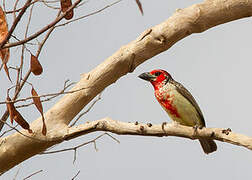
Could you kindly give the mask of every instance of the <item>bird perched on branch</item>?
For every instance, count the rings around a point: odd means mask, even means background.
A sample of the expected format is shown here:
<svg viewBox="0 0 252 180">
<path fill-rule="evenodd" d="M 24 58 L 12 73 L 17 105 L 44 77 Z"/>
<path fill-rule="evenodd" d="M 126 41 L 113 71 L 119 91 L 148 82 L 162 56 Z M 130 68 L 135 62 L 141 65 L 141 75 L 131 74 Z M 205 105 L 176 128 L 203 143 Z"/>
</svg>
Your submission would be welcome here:
<svg viewBox="0 0 252 180">
<path fill-rule="evenodd" d="M 157 69 L 159 70 L 154 70 L 150 72 L 146 72 L 139 75 L 139 78 L 148 81 L 153 85 L 155 93 L 155 97 L 163 108 L 168 114 L 171 119 L 176 122 L 182 125 L 196 127 L 194 128 L 201 127 L 205 127 L 205 123 L 203 115 L 197 103 L 189 91 L 182 85 L 174 80 L 169 73 L 163 70 Z M 201 145 L 203 149 L 206 154 L 211 153 L 217 150 L 217 145 L 212 139 L 208 138 L 200 138 L 199 140 Z"/>
</svg>

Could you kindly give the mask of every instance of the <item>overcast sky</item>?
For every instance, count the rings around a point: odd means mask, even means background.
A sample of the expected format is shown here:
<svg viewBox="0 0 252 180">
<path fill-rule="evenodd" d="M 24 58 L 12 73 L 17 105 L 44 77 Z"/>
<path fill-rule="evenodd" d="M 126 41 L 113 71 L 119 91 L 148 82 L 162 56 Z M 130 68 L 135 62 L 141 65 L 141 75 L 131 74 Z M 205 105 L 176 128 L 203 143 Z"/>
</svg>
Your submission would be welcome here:
<svg viewBox="0 0 252 180">
<path fill-rule="evenodd" d="M 169 117 L 155 100 L 152 85 L 136 77 L 141 73 L 159 68 L 166 70 L 172 75 L 174 79 L 182 83 L 193 95 L 200 106 L 203 113 L 208 127 L 230 128 L 235 132 L 252 136 L 251 103 L 252 96 L 251 73 L 252 64 L 251 59 L 251 17 L 215 27 L 203 33 L 191 35 L 177 43 L 171 48 L 140 65 L 134 72 L 122 78 L 102 92 L 102 98 L 88 114 L 81 119 L 79 123 L 95 120 L 108 116 L 115 120 L 159 124 L 165 121 L 170 121 Z M 66 152 L 50 155 L 38 155 L 27 160 L 3 175 L 1 179 L 13 179 L 16 173 L 20 169 L 17 179 L 21 179 L 40 169 L 44 171 L 30 179 L 39 180 L 71 179 L 79 171 L 78 179 L 92 179 L 96 180 L 105 179 L 115 180 L 144 179 L 203 179 L 207 180 L 218 179 L 251 179 L 251 172 L 252 152 L 244 148 L 225 143 L 217 142 L 218 150 L 213 154 L 205 155 L 200 147 L 199 142 L 176 137 L 145 137 L 112 135 L 121 141 L 120 145 L 106 136 L 97 141 L 98 153 L 91 144 L 78 150 L 76 163 L 73 165 L 73 151 Z M 40 56 L 40 60 L 44 68 L 44 73 L 38 78 L 29 78 L 40 94 L 56 92 L 62 89 L 65 80 L 78 81 L 81 74 L 91 70 L 124 45 L 135 39 L 145 30 L 164 21 L 172 15 L 177 8 L 184 8 L 201 1 L 180 0 L 176 1 L 155 1 L 141 0 L 145 16 L 141 16 L 134 0 L 125 0 L 120 3 L 100 13 L 56 30 L 48 41 Z M 50 10 L 46 8 L 40 9 L 43 5 L 35 7 L 31 33 L 43 26 L 52 20 Z M 104 6 L 112 1 L 91 0 L 82 7 L 78 9 L 75 16 L 87 14 Z M 55 147 L 55 150 L 73 146 L 90 140 L 103 133 L 99 132 L 83 136 L 71 141 L 63 143 Z M 30 122 L 37 118 L 39 114 L 34 107 L 21 109 L 24 117 Z M 2 70 L 0 76 L 1 87 L 0 91 L 2 95 L 0 100 L 4 102 L 6 89 L 11 86 Z M 19 56 L 18 50 L 12 49 L 10 64 L 14 65 Z M 56 101 L 52 101 L 44 104 L 45 111 L 49 109 Z M 5 110 L 5 106 L 0 105 L 0 114 Z M 26 62 L 30 61 L 27 55 Z M 27 86 L 27 91 L 31 88 Z"/>
</svg>

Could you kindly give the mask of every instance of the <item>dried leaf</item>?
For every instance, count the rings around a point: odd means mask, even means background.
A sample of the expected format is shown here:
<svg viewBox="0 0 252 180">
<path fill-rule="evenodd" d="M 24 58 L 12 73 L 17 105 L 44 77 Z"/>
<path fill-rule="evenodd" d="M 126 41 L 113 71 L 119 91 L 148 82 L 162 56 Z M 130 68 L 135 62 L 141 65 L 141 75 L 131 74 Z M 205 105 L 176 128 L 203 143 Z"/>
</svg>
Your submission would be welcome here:
<svg viewBox="0 0 252 180">
<path fill-rule="evenodd" d="M 143 15 L 143 10 L 142 5 L 140 1 L 141 0 L 135 0 L 142 15 Z"/>
<path fill-rule="evenodd" d="M 43 107 L 41 101 L 39 96 L 38 98 L 38 95 L 34 88 L 32 86 L 31 92 L 33 100 L 34 103 L 40 113 L 42 117 L 43 125 L 42 132 L 43 136 L 44 134 L 45 136 L 47 131 L 45 121 L 43 113 Z"/>
<path fill-rule="evenodd" d="M 4 68 L 4 69 L 9 80 L 12 82 L 11 78 L 10 77 L 8 68 L 6 63 L 3 64 Z"/>
<path fill-rule="evenodd" d="M 13 124 L 14 114 L 13 114 L 15 110 L 14 104 L 11 102 L 10 103 L 11 100 L 9 96 L 7 94 L 6 102 L 7 100 L 6 106 L 7 104 L 7 109 L 9 113 L 11 122 L 11 124 Z"/>
<path fill-rule="evenodd" d="M 8 62 L 9 58 L 9 48 L 4 48 L 6 49 L 2 49 L 0 52 L 0 58 L 2 59 L 2 63 L 5 64 Z M 0 39 L 1 39 L 1 35 L 0 34 Z M 0 31 L 1 33 L 1 29 Z M 1 44 L 1 40 L 0 41 Z"/>
<path fill-rule="evenodd" d="M 36 56 L 35 56 L 31 54 L 30 66 L 31 72 L 35 75 L 40 75 L 43 71 L 43 69 L 41 65 Z"/>
<path fill-rule="evenodd" d="M 5 39 L 8 33 L 8 27 L 4 11 L 2 9 L 0 5 L 0 43 Z M 4 49 L 0 50 L 0 57 L 2 60 L 2 62 L 4 66 L 5 71 L 10 81 L 11 81 L 9 74 L 8 68 L 7 67 L 7 63 L 9 59 L 10 53 L 9 54 L 9 49 L 7 48 L 8 49 Z"/>
<path fill-rule="evenodd" d="M 61 10 L 62 12 L 66 12 L 68 8 L 72 6 L 72 0 L 61 0 Z M 65 17 L 66 20 L 69 20 L 73 18 L 74 12 L 73 10 L 72 10 L 68 12 Z"/>
<path fill-rule="evenodd" d="M 31 130 L 29 125 L 22 116 L 16 109 L 13 113 L 14 115 L 14 120 L 24 129 L 28 130 L 29 133 L 32 133 L 32 130 Z"/>
<path fill-rule="evenodd" d="M 17 111 L 14 105 L 14 103 L 10 102 L 11 100 L 8 94 L 6 99 L 7 103 L 7 109 L 9 113 L 11 122 L 13 125 L 13 119 L 23 128 L 27 130 L 28 130 L 29 133 L 32 133 L 32 130 L 31 130 L 29 125 L 24 119 L 21 114 Z"/>
</svg>

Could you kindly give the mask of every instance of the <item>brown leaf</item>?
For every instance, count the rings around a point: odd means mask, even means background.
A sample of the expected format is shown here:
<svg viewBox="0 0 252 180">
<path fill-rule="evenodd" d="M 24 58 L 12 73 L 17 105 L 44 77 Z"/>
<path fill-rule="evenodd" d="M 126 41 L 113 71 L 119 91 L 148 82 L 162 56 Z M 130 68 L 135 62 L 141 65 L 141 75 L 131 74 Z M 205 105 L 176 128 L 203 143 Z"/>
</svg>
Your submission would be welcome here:
<svg viewBox="0 0 252 180">
<path fill-rule="evenodd" d="M 28 130 L 29 133 L 32 133 L 32 130 L 31 130 L 29 125 L 22 116 L 16 109 L 13 102 L 11 102 L 11 100 L 8 94 L 6 100 L 7 104 L 6 102 L 8 112 L 9 112 L 11 122 L 13 125 L 13 119 L 23 128 L 27 130 Z"/>
<path fill-rule="evenodd" d="M 72 0 L 61 0 L 61 10 L 62 12 L 66 12 L 68 8 L 72 6 Z M 74 12 L 73 10 L 72 10 L 68 12 L 65 17 L 66 20 L 69 20 L 73 18 Z"/>
<path fill-rule="evenodd" d="M 9 48 L 5 49 L 7 48 L 0 50 L 0 58 L 2 59 L 2 63 L 5 64 L 8 62 L 9 58 Z M 1 35 L 0 34 L 0 38 L 1 40 Z M 1 33 L 1 29 L 0 31 Z M 1 44 L 1 41 L 0 42 Z"/>
<path fill-rule="evenodd" d="M 3 64 L 4 68 L 4 69 L 9 80 L 12 82 L 11 78 L 10 77 L 8 68 L 6 63 Z"/>
<path fill-rule="evenodd" d="M 11 101 L 11 100 L 9 96 L 7 94 L 6 102 L 7 100 L 6 106 L 7 104 L 7 109 L 9 113 L 11 122 L 13 125 L 14 114 L 13 114 L 15 110 L 15 107 L 13 103 L 9 101 Z"/>
<path fill-rule="evenodd" d="M 143 15 L 143 10 L 142 5 L 140 1 L 141 0 L 135 0 L 142 15 Z"/>
<path fill-rule="evenodd" d="M 8 33 L 8 27 L 5 14 L 0 5 L 0 43 L 5 39 Z M 0 50 L 0 57 L 2 60 L 2 62 L 4 66 L 5 71 L 10 81 L 11 81 L 9 74 L 8 68 L 7 67 L 7 63 L 9 59 L 10 53 L 8 48 L 6 49 L 4 49 Z"/>
<path fill-rule="evenodd" d="M 5 39 L 8 33 L 8 27 L 5 14 L 2 8 L 1 7 L 0 5 L 0 43 Z M 9 58 L 9 49 L 2 49 L 0 52 L 0 56 L 2 60 L 3 63 L 7 63 Z"/>
<path fill-rule="evenodd" d="M 33 100 L 34 103 L 40 113 L 42 117 L 43 125 L 42 132 L 43 136 L 44 134 L 45 136 L 47 131 L 45 121 L 43 113 L 43 107 L 41 101 L 39 96 L 38 98 L 38 95 L 34 88 L 32 86 L 31 92 Z"/>
<path fill-rule="evenodd" d="M 43 71 L 43 69 L 41 65 L 36 56 L 35 56 L 31 54 L 30 66 L 31 72 L 35 75 L 40 75 Z"/>
<path fill-rule="evenodd" d="M 24 129 L 28 130 L 29 133 L 32 133 L 32 130 L 31 130 L 29 125 L 22 116 L 16 109 L 13 113 L 14 115 L 14 120 Z"/>
</svg>

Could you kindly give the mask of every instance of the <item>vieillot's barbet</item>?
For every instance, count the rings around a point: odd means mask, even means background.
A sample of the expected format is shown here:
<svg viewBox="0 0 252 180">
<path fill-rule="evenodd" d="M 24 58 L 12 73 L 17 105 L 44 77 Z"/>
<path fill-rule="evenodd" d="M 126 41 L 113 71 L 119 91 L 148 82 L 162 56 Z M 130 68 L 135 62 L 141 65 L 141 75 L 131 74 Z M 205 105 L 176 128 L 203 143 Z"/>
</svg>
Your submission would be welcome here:
<svg viewBox="0 0 252 180">
<path fill-rule="evenodd" d="M 176 122 L 182 125 L 196 127 L 205 127 L 205 121 L 202 113 L 197 103 L 194 98 L 188 90 L 181 84 L 177 82 L 173 79 L 169 73 L 164 70 L 158 69 L 159 70 L 154 70 L 150 72 L 143 73 L 138 77 L 144 80 L 148 81 L 153 85 L 155 93 L 156 98 L 162 107 L 168 114 L 171 119 Z M 199 140 L 204 152 L 207 154 L 211 153 L 217 150 L 217 146 L 215 142 L 210 138 L 200 138 Z"/>
</svg>

